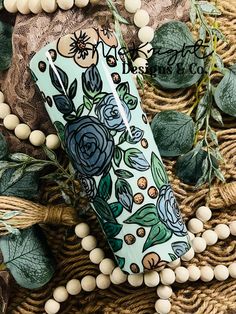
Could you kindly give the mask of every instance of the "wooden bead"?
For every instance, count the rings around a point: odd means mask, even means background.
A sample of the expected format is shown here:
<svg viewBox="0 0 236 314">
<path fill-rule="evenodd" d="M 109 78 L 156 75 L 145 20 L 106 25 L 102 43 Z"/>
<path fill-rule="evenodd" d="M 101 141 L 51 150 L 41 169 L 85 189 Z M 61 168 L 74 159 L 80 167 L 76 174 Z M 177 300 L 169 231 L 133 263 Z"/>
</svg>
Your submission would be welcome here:
<svg viewBox="0 0 236 314">
<path fill-rule="evenodd" d="M 190 239 L 191 242 L 195 237 L 195 236 L 192 232 L 188 231 L 188 235 Z"/>
<path fill-rule="evenodd" d="M 180 266 L 181 265 L 181 261 L 179 257 L 177 260 L 176 258 L 176 260 L 169 263 L 168 262 L 168 267 L 171 267 L 169 268 L 174 269 Z"/>
<path fill-rule="evenodd" d="M 149 15 L 147 11 L 142 9 L 138 9 L 134 15 L 134 23 L 137 27 L 141 28 L 145 26 L 149 23 L 150 19 Z"/>
<path fill-rule="evenodd" d="M 96 238 L 94 236 L 90 235 L 88 235 L 88 236 L 82 239 L 81 244 L 82 248 L 87 251 L 90 251 L 94 249 L 95 247 L 96 249 L 97 242 Z"/>
<path fill-rule="evenodd" d="M 29 137 L 29 140 L 31 144 L 37 147 L 42 146 L 45 142 L 46 138 L 43 132 L 39 130 L 35 130 L 33 131 L 32 131 Z"/>
<path fill-rule="evenodd" d="M 193 281 L 192 282 L 199 280 L 199 279 L 201 275 L 200 269 L 196 266 L 195 265 L 191 265 L 188 267 L 189 275 L 189 281 Z"/>
<path fill-rule="evenodd" d="M 119 268 L 121 267 L 116 267 L 113 271 L 111 275 L 110 276 L 111 282 L 114 284 L 118 285 L 123 283 L 126 282 L 127 278 L 127 275 Z"/>
<path fill-rule="evenodd" d="M 97 4 L 101 3 L 101 0 L 90 0 L 90 3 L 94 5 Z"/>
<path fill-rule="evenodd" d="M 194 218 L 190 220 L 188 224 L 188 227 L 189 231 L 195 234 L 197 234 L 203 231 L 203 225 L 202 221 L 198 220 L 200 219 Z"/>
<path fill-rule="evenodd" d="M 228 279 L 229 275 L 229 271 L 227 267 L 223 265 L 218 265 L 214 268 L 214 272 L 215 278 L 219 281 L 224 281 Z"/>
<path fill-rule="evenodd" d="M 196 217 L 203 222 L 206 222 L 210 220 L 212 216 L 212 212 L 209 207 L 203 206 L 202 206 L 198 208 L 196 212 Z"/>
<path fill-rule="evenodd" d="M 229 268 L 229 273 L 232 278 L 236 279 L 236 262 L 234 264 L 233 262 L 230 266 L 229 264 L 228 270 Z"/>
<path fill-rule="evenodd" d="M 84 291 L 89 292 L 93 291 L 96 287 L 96 279 L 92 276 L 88 275 L 84 277 L 83 277 L 81 281 L 81 286 Z"/>
<path fill-rule="evenodd" d="M 104 259 L 105 255 L 104 251 L 103 250 L 99 248 L 96 248 L 94 249 L 90 252 L 89 257 L 92 263 L 96 264 L 100 264 L 100 262 Z"/>
<path fill-rule="evenodd" d="M 158 285 L 160 281 L 160 277 L 158 273 L 159 272 L 153 271 L 149 271 L 145 273 L 144 274 L 144 282 L 146 286 L 150 287 L 154 287 L 158 286 Z"/>
<path fill-rule="evenodd" d="M 212 245 L 216 244 L 218 240 L 218 237 L 215 231 L 211 230 L 207 230 L 202 234 L 202 238 L 205 239 L 207 245 L 211 246 Z"/>
<path fill-rule="evenodd" d="M 230 228 L 225 224 L 219 224 L 215 227 L 215 231 L 219 239 L 222 240 L 227 239 L 230 235 Z"/>
<path fill-rule="evenodd" d="M 0 119 L 4 119 L 7 115 L 10 115 L 11 111 L 10 106 L 7 104 L 3 102 L 1 102 L 0 105 Z"/>
<path fill-rule="evenodd" d="M 148 26 L 143 26 L 145 27 L 140 28 L 138 32 L 138 36 L 140 41 L 143 43 L 147 43 L 152 41 L 154 37 L 154 31 L 152 27 Z"/>
<path fill-rule="evenodd" d="M 156 313 L 163 314 L 168 314 L 171 310 L 171 304 L 169 300 L 164 300 L 160 299 L 156 301 L 155 306 L 155 310 L 158 312 Z"/>
<path fill-rule="evenodd" d="M 2 103 L 6 100 L 5 99 L 4 95 L 2 91 L 0 91 L 0 103 Z"/>
<path fill-rule="evenodd" d="M 61 8 L 63 10 L 67 10 L 71 9 L 74 5 L 74 0 L 57 0 L 57 3 L 60 9 Z"/>
<path fill-rule="evenodd" d="M 115 267 L 114 261 L 109 258 L 105 258 L 104 261 L 103 259 L 99 265 L 99 268 L 102 273 L 106 275 L 110 275 L 114 269 Z"/>
<path fill-rule="evenodd" d="M 53 293 L 53 296 L 56 301 L 60 303 L 63 302 L 64 302 L 68 299 L 69 295 L 65 287 L 61 286 L 60 286 L 56 288 Z"/>
<path fill-rule="evenodd" d="M 192 246 L 195 252 L 198 253 L 203 253 L 201 252 L 205 251 L 207 245 L 205 239 L 204 239 L 200 237 L 195 237 L 197 238 L 194 238 L 192 242 Z"/>
<path fill-rule="evenodd" d="M 31 131 L 30 127 L 26 124 L 20 123 L 22 124 L 18 124 L 15 129 L 14 132 L 17 138 L 21 139 L 19 140 L 24 140 L 28 139 L 31 133 Z"/>
<path fill-rule="evenodd" d="M 96 278 L 96 284 L 99 289 L 104 290 L 109 288 L 111 283 L 110 276 L 102 274 L 99 274 Z"/>
<path fill-rule="evenodd" d="M 195 253 L 193 248 L 189 248 L 191 249 L 180 258 L 184 261 L 189 261 L 193 259 L 195 254 Z"/>
<path fill-rule="evenodd" d="M 18 11 L 16 2 L 18 1 L 14 0 L 4 0 L 4 7 L 8 12 L 13 13 L 17 13 L 17 11 Z"/>
<path fill-rule="evenodd" d="M 180 283 L 184 283 L 188 281 L 189 277 L 189 272 L 187 268 L 180 266 L 175 269 L 176 281 L 176 282 Z"/>
<path fill-rule="evenodd" d="M 41 0 L 42 9 L 46 12 L 48 13 L 52 13 L 56 11 L 57 7 L 57 5 L 56 0 Z"/>
<path fill-rule="evenodd" d="M 10 114 L 6 116 L 3 121 L 3 125 L 9 130 L 14 130 L 19 123 L 20 123 L 19 119 L 16 115 L 12 114 Z"/>
<path fill-rule="evenodd" d="M 152 56 L 153 52 L 153 48 L 151 44 L 149 43 L 145 43 L 144 45 L 144 43 L 140 45 L 138 49 L 138 53 L 141 58 L 148 59 Z"/>
<path fill-rule="evenodd" d="M 138 58 L 135 59 L 133 63 L 134 66 L 137 67 L 137 72 L 139 72 L 143 71 L 143 73 L 145 73 L 147 69 L 148 64 L 146 59 L 138 57 Z"/>
<path fill-rule="evenodd" d="M 141 1 L 142 0 L 125 0 L 125 5 L 124 3 L 126 11 L 133 14 L 134 13 L 139 9 L 140 9 L 142 4 Z"/>
<path fill-rule="evenodd" d="M 77 279 L 73 279 L 69 281 L 68 282 L 66 286 L 66 289 L 69 294 L 75 296 L 73 295 L 78 295 L 81 291 L 81 284 L 79 280 Z"/>
<path fill-rule="evenodd" d="M 209 266 L 204 266 L 200 268 L 201 275 L 200 277 L 203 282 L 208 282 L 212 281 L 214 277 L 214 273 L 213 269 Z"/>
<path fill-rule="evenodd" d="M 160 273 L 161 283 L 164 285 L 172 285 L 175 281 L 175 272 L 171 269 L 165 268 L 167 269 L 163 269 Z"/>
<path fill-rule="evenodd" d="M 79 7 L 80 8 L 86 7 L 89 3 L 89 0 L 75 0 L 75 6 Z"/>
<path fill-rule="evenodd" d="M 17 0 L 16 4 L 17 6 L 18 11 L 22 14 L 29 14 L 30 12 L 29 6 L 28 4 L 28 0 Z"/>
<path fill-rule="evenodd" d="M 88 225 L 89 224 L 83 223 L 78 224 L 75 228 L 75 231 L 76 235 L 80 238 L 84 238 L 89 235 L 90 231 L 90 229 Z"/>
<path fill-rule="evenodd" d="M 163 300 L 169 299 L 172 295 L 173 291 L 171 287 L 169 286 L 163 285 L 159 285 L 157 288 L 157 294 L 160 299 L 165 299 Z"/>
<path fill-rule="evenodd" d="M 43 11 L 42 10 L 41 0 L 27 0 L 29 1 L 28 4 L 29 8 L 32 13 L 37 14 Z"/>
<path fill-rule="evenodd" d="M 236 236 L 236 221 L 232 221 L 234 222 L 231 222 L 229 228 L 230 226 L 230 231 L 233 236 Z"/>
<path fill-rule="evenodd" d="M 49 299 L 45 304 L 45 308 L 44 308 L 47 314 L 55 314 L 59 312 L 60 308 L 60 304 L 54 300 L 53 299 Z"/>
<path fill-rule="evenodd" d="M 59 137 L 55 134 L 51 134 L 47 136 L 46 139 L 46 144 L 47 148 L 52 149 L 50 150 L 55 150 L 59 148 L 61 143 L 60 142 Z"/>
<path fill-rule="evenodd" d="M 143 283 L 144 278 L 143 274 L 131 274 L 129 275 L 128 276 L 128 281 L 131 286 L 136 287 L 140 287 Z"/>
</svg>

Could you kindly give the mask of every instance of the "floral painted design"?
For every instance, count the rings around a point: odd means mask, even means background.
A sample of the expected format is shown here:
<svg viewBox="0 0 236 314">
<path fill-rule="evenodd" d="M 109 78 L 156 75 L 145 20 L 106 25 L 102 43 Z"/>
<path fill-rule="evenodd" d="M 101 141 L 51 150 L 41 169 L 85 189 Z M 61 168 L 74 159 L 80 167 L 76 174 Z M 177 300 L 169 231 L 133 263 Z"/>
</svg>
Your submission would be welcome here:
<svg viewBox="0 0 236 314">
<path fill-rule="evenodd" d="M 79 179 L 89 199 L 92 201 L 95 197 L 97 193 L 97 189 L 95 179 L 91 177 L 79 176 Z"/>
<path fill-rule="evenodd" d="M 154 252 L 150 252 L 143 257 L 142 262 L 143 265 L 145 270 L 160 270 L 166 266 L 167 262 L 162 260 L 158 254 Z"/>
<path fill-rule="evenodd" d="M 98 33 L 103 42 L 107 45 L 111 47 L 117 47 L 118 45 L 117 37 L 116 36 L 112 29 L 105 28 L 99 27 L 98 29 Z"/>
</svg>

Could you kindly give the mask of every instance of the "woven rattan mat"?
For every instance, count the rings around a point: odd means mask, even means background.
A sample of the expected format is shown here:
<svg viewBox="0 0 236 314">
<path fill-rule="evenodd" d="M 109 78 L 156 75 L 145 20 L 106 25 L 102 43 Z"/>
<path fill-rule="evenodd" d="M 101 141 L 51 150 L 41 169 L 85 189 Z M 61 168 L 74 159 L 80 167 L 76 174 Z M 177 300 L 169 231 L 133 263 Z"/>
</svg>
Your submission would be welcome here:
<svg viewBox="0 0 236 314">
<path fill-rule="evenodd" d="M 80 241 L 74 234 L 73 229 L 54 227 L 44 227 L 50 247 L 55 257 L 57 265 L 57 272 L 50 284 L 40 290 L 32 292 L 13 285 L 8 314 L 25 314 L 44 313 L 43 307 L 46 300 L 51 297 L 53 289 L 59 285 L 63 285 L 71 278 L 80 278 L 89 274 L 96 276 L 99 272 L 98 268 L 89 261 L 88 254 L 81 249 Z M 191 187 L 183 184 L 173 174 L 174 161 L 165 161 L 170 179 L 186 219 L 193 216 L 198 206 L 208 202 L 213 210 L 213 219 L 209 222 L 207 227 L 213 227 L 217 223 L 226 223 L 236 219 L 236 190 L 234 182 L 236 182 L 236 128 L 235 119 L 228 120 L 223 128 L 217 129 L 219 138 L 221 151 L 225 159 L 225 163 L 222 167 L 228 183 L 234 183 L 223 187 L 218 181 L 214 182 L 210 199 L 208 197 L 208 189 L 204 187 L 196 191 Z M 97 290 L 92 293 L 84 293 L 70 299 L 62 308 L 61 313 L 75 314 L 150 314 L 154 313 L 154 305 L 157 298 L 155 288 L 132 288 L 128 283 L 118 286 L 112 286 L 106 291 Z M 206 284 L 199 282 L 191 284 L 175 286 L 172 301 L 172 314 L 192 313 L 199 314 L 221 314 L 231 314 L 236 313 L 236 280 L 228 279 L 225 283 L 213 282 Z M 194 101 L 195 88 L 173 92 L 165 92 L 157 90 L 150 86 L 145 86 L 145 92 L 142 96 L 144 107 L 150 118 L 157 112 L 170 109 L 186 112 Z M 236 0 L 219 0 L 219 6 L 223 13 L 219 18 L 220 28 L 227 37 L 229 43 L 220 43 L 219 48 L 219 53 L 228 65 L 236 62 Z M 200 266 L 208 264 L 214 266 L 220 263 L 227 265 L 236 260 L 236 241 L 230 238 L 226 241 L 222 241 L 211 247 L 204 253 L 196 256 L 192 262 Z M 50 186 L 44 188 L 43 201 L 49 203 L 56 203 L 61 201 L 59 189 L 55 186 Z M 105 241 L 95 217 L 91 214 L 89 219 L 92 234 L 97 235 L 99 247 L 107 247 Z M 106 254 L 110 254 L 108 248 Z"/>
</svg>

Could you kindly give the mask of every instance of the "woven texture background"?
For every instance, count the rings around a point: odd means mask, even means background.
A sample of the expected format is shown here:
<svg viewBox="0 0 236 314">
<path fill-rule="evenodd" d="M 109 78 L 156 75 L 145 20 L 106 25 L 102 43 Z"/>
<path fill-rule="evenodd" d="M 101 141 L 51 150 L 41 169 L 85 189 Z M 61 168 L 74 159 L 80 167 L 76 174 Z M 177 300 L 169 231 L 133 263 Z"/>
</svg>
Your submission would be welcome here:
<svg viewBox="0 0 236 314">
<path fill-rule="evenodd" d="M 220 129 L 216 126 L 219 138 L 221 151 L 225 159 L 225 164 L 221 165 L 227 181 L 232 184 L 226 187 L 215 180 L 210 196 L 206 187 L 197 190 L 180 182 L 174 175 L 173 170 L 176 161 L 164 160 L 173 187 L 186 220 L 192 217 L 198 206 L 209 203 L 213 211 L 213 219 L 206 225 L 206 229 L 213 227 L 218 223 L 228 223 L 236 219 L 236 191 L 235 187 L 236 177 L 236 128 L 235 119 L 226 119 L 225 126 Z M 47 286 L 40 290 L 32 292 L 13 285 L 9 310 L 9 314 L 26 314 L 44 313 L 43 307 L 46 300 L 51 297 L 53 289 L 59 285 L 64 285 L 71 277 L 80 279 L 85 275 L 91 274 L 95 276 L 99 274 L 98 268 L 89 261 L 88 254 L 81 249 L 80 242 L 73 232 L 73 228 L 50 227 L 44 227 L 50 247 L 55 257 L 57 265 L 57 272 L 53 280 Z M 118 286 L 112 286 L 106 291 L 97 290 L 92 293 L 84 293 L 72 298 L 63 305 L 61 313 L 80 314 L 153 314 L 156 298 L 156 289 L 142 287 L 133 289 L 128 283 Z M 174 286 L 174 293 L 172 299 L 172 309 L 171 314 L 186 314 L 190 313 L 201 314 L 231 314 L 236 313 L 236 281 L 229 278 L 226 282 L 220 283 L 215 281 L 208 284 L 198 282 L 193 284 L 179 285 Z M 146 85 L 145 92 L 142 96 L 145 111 L 151 119 L 156 112 L 170 109 L 186 112 L 194 101 L 195 88 L 173 92 L 165 92 Z M 219 7 L 224 14 L 218 19 L 220 28 L 227 37 L 229 43 L 219 43 L 218 51 L 228 66 L 236 62 L 236 0 L 219 0 Z M 236 240 L 231 237 L 226 241 L 221 241 L 212 247 L 208 247 L 207 251 L 195 257 L 191 263 L 198 265 L 210 265 L 214 266 L 221 263 L 227 266 L 236 260 Z M 88 212 L 89 222 L 92 227 L 91 233 L 98 237 L 98 247 L 105 247 L 108 257 L 110 253 L 95 217 Z M 60 193 L 56 186 L 47 186 L 43 192 L 43 203 L 56 203 L 61 202 Z M 83 204 L 81 199 L 81 208 Z"/>
</svg>

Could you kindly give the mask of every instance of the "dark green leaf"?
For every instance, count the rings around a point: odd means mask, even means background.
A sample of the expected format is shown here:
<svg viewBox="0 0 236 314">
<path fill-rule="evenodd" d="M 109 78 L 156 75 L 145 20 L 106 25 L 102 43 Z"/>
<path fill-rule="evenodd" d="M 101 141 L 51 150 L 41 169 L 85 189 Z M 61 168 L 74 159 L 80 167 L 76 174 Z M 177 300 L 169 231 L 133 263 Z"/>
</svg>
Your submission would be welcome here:
<svg viewBox="0 0 236 314">
<path fill-rule="evenodd" d="M 116 224 L 107 222 L 107 223 L 104 224 L 103 227 L 104 230 L 108 239 L 113 238 L 119 234 L 122 229 L 123 226 L 121 224 L 117 224 L 116 222 Z"/>
<path fill-rule="evenodd" d="M 153 225 L 151 229 L 147 239 L 145 243 L 143 248 L 143 252 L 149 248 L 155 245 L 161 244 L 167 242 L 172 236 L 172 231 L 167 228 L 166 227 L 163 223 L 159 222 L 157 224 Z"/>
<path fill-rule="evenodd" d="M 151 170 L 154 182 L 159 189 L 164 185 L 168 184 L 168 179 L 164 166 L 162 162 L 157 156 L 155 153 L 152 153 L 151 158 Z"/>
<path fill-rule="evenodd" d="M 155 140 L 160 151 L 161 156 L 170 157 L 174 157 L 178 156 L 187 152 L 192 148 L 194 140 L 194 123 L 191 117 L 185 114 L 175 111 L 166 111 L 160 113 L 155 116 L 153 120 L 151 125 Z"/>
<path fill-rule="evenodd" d="M 0 22 L 0 71 L 3 71 L 9 68 L 11 63 L 12 55 L 12 30 L 13 30 L 12 26 L 1 21 Z"/>
<path fill-rule="evenodd" d="M 77 117 L 80 117 L 82 115 L 84 108 L 84 104 L 80 105 L 77 109 L 76 114 Z"/>
<path fill-rule="evenodd" d="M 109 204 L 111 212 L 112 212 L 114 217 L 116 218 L 120 216 L 123 211 L 123 206 L 118 202 L 110 204 Z"/>
<path fill-rule="evenodd" d="M 145 171 L 149 169 L 150 167 L 150 166 L 144 155 L 139 149 L 135 148 L 131 148 L 127 150 L 126 149 L 124 156 L 124 161 L 127 166 L 134 169 L 141 171 Z"/>
<path fill-rule="evenodd" d="M 115 257 L 117 261 L 118 265 L 120 268 L 121 269 L 123 269 L 125 264 L 125 258 L 117 256 L 116 254 Z"/>
<path fill-rule="evenodd" d="M 123 244 L 123 241 L 120 239 L 109 239 L 108 241 L 113 251 L 113 252 L 117 252 L 118 251 L 122 248 Z"/>
<path fill-rule="evenodd" d="M 133 193 L 132 189 L 130 185 L 126 180 L 122 179 L 118 179 L 116 182 L 115 187 L 115 193 L 116 197 L 119 202 L 126 210 L 130 212 L 132 211 L 133 201 Z"/>
<path fill-rule="evenodd" d="M 138 103 L 138 98 L 130 94 L 125 94 L 124 97 L 124 102 L 126 103 L 130 110 L 134 110 L 137 107 Z"/>
<path fill-rule="evenodd" d="M 105 221 L 104 220 L 108 222 L 117 223 L 112 211 L 110 208 L 109 204 L 102 199 L 103 198 L 97 197 L 93 200 L 93 205 L 96 212 L 99 218 L 103 221 Z"/>
<path fill-rule="evenodd" d="M 54 125 L 56 129 L 61 142 L 62 143 L 64 143 L 65 137 L 64 133 L 65 129 L 65 127 L 62 122 L 58 121 L 56 121 L 55 120 Z"/>
<path fill-rule="evenodd" d="M 20 168 L 16 168 L 12 173 L 10 178 L 8 182 L 7 188 L 10 187 L 20 180 L 24 175 L 25 173 L 25 168 L 23 167 L 18 167 Z"/>
<path fill-rule="evenodd" d="M 0 247 L 4 258 L 4 262 L 19 285 L 25 288 L 30 289 L 37 289 L 45 285 L 52 277 L 54 273 L 54 266 L 52 260 L 49 256 L 47 249 L 45 245 L 45 240 L 40 233 L 38 228 L 31 228 L 21 231 L 19 236 L 10 235 L 5 237 L 0 237 Z"/>
<path fill-rule="evenodd" d="M 130 93 L 130 89 L 129 84 L 128 82 L 122 82 L 124 83 L 120 83 L 117 87 L 116 89 L 120 99 L 124 100 L 125 95 Z"/>
<path fill-rule="evenodd" d="M 89 98 L 84 95 L 83 99 L 84 105 L 88 111 L 91 111 L 93 107 L 93 105 L 91 101 L 90 102 Z"/>
<path fill-rule="evenodd" d="M 147 204 L 142 207 L 126 220 L 125 219 L 125 223 L 130 224 L 136 224 L 147 227 L 153 226 L 158 223 L 160 222 L 160 220 L 157 214 L 157 210 L 155 205 L 153 204 Z"/>
<path fill-rule="evenodd" d="M 115 148 L 114 155 L 114 159 L 113 159 L 117 167 L 119 167 L 122 159 L 122 151 L 117 145 Z"/>
<path fill-rule="evenodd" d="M 110 173 L 108 173 L 104 178 L 103 176 L 99 183 L 98 190 L 98 196 L 104 200 L 104 201 L 108 201 L 110 199 L 112 190 L 112 181 Z"/>
<path fill-rule="evenodd" d="M 85 94 L 88 98 L 92 99 L 101 93 L 103 85 L 100 74 L 96 66 L 95 65 L 91 65 L 82 75 L 82 87 Z"/>
<path fill-rule="evenodd" d="M 0 160 L 4 160 L 7 157 L 8 153 L 8 146 L 5 138 L 1 132 L 0 134 Z"/>
<path fill-rule="evenodd" d="M 50 76 L 51 80 L 51 81 L 53 85 L 57 90 L 63 94 L 67 91 L 68 85 L 68 77 L 66 73 L 62 69 L 55 65 L 53 66 L 55 67 L 50 66 L 49 71 Z"/>
<path fill-rule="evenodd" d="M 70 86 L 69 91 L 69 97 L 72 99 L 74 99 L 76 95 L 77 89 L 77 84 L 78 86 L 77 80 L 76 78 Z"/>
<path fill-rule="evenodd" d="M 119 169 L 115 170 L 115 172 L 116 176 L 120 178 L 127 179 L 132 178 L 134 175 L 130 172 L 126 170 L 122 169 Z"/>
</svg>

